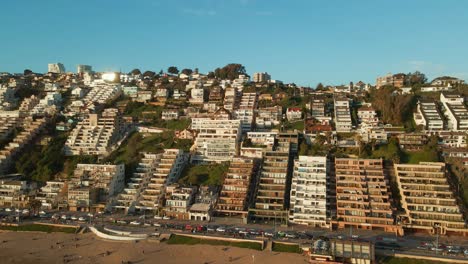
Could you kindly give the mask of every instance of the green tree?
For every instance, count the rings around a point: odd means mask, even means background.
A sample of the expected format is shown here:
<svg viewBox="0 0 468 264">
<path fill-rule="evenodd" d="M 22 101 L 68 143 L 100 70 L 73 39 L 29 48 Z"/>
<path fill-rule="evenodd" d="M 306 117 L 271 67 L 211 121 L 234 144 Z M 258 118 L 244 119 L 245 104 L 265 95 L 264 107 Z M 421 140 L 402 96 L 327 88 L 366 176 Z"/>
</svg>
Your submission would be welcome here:
<svg viewBox="0 0 468 264">
<path fill-rule="evenodd" d="M 191 69 L 185 68 L 187 69 L 184 69 L 180 72 L 187 75 L 191 75 L 193 73 L 192 69 Z"/>
<path fill-rule="evenodd" d="M 32 74 L 33 72 L 29 69 L 25 69 L 23 74 L 26 76 Z"/>
<path fill-rule="evenodd" d="M 318 83 L 315 89 L 315 90 L 320 91 L 324 90 L 324 85 L 322 83 Z"/>
<path fill-rule="evenodd" d="M 179 72 L 178 68 L 174 66 L 170 66 L 167 71 L 168 71 L 168 73 L 175 75 L 177 75 Z"/>
<path fill-rule="evenodd" d="M 238 76 L 242 74 L 246 74 L 246 72 L 245 67 L 241 64 L 232 63 L 227 65 L 222 68 L 219 68 L 215 69 L 214 73 L 215 77 L 222 79 L 227 79 L 234 80 L 234 79 L 238 78 Z"/>
<path fill-rule="evenodd" d="M 140 75 L 141 73 L 142 72 L 138 69 L 134 69 L 129 73 L 132 75 Z"/>
<path fill-rule="evenodd" d="M 34 199 L 32 200 L 30 200 L 28 204 L 30 209 L 32 213 L 32 214 L 36 214 L 38 211 L 42 206 L 42 202 L 40 200 Z"/>
<path fill-rule="evenodd" d="M 153 77 L 157 74 L 153 71 L 146 71 L 143 73 L 143 77 L 155 78 Z"/>
</svg>

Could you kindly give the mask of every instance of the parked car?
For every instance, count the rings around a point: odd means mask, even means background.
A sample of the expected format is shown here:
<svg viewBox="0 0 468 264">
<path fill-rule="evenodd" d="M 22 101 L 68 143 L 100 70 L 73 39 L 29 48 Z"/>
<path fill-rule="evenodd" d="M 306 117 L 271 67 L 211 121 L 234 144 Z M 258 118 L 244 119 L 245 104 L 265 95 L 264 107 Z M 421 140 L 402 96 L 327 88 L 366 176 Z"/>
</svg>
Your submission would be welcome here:
<svg viewBox="0 0 468 264">
<path fill-rule="evenodd" d="M 207 231 L 210 232 L 215 232 L 217 227 L 215 226 L 207 226 Z"/>
<path fill-rule="evenodd" d="M 62 220 L 66 220 L 70 218 L 66 215 L 62 215 L 61 218 Z"/>
<path fill-rule="evenodd" d="M 163 219 L 163 217 L 155 215 L 154 218 L 155 219 L 159 220 Z"/>
<path fill-rule="evenodd" d="M 87 219 L 83 217 L 79 217 L 78 220 L 78 221 L 83 222 L 87 221 L 85 220 Z"/>
<path fill-rule="evenodd" d="M 117 223 L 120 224 L 127 224 L 127 221 L 123 220 L 118 220 Z"/>
<path fill-rule="evenodd" d="M 219 227 L 215 230 L 218 232 L 226 232 L 226 228 L 222 226 Z"/>
<path fill-rule="evenodd" d="M 72 216 L 71 219 L 72 220 L 76 221 L 77 220 L 79 219 L 75 216 Z"/>
<path fill-rule="evenodd" d="M 140 225 L 142 224 L 140 222 L 135 220 L 135 221 L 130 222 L 130 225 L 137 225 L 135 226 Z"/>
<path fill-rule="evenodd" d="M 166 220 L 170 220 L 171 218 L 167 216 L 164 216 L 163 219 Z"/>
</svg>

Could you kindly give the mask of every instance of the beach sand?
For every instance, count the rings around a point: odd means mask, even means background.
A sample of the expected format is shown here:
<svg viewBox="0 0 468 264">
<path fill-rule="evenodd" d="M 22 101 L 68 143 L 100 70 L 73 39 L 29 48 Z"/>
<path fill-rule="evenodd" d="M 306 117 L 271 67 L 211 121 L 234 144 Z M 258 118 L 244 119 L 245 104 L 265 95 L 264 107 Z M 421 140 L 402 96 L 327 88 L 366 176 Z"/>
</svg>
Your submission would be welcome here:
<svg viewBox="0 0 468 264">
<path fill-rule="evenodd" d="M 304 256 L 298 254 L 251 250 L 233 247 L 202 245 L 169 245 L 162 243 L 143 241 L 137 242 L 119 242 L 102 240 L 89 233 L 79 235 L 60 233 L 16 232 L 6 232 L 0 232 L 0 263 L 89 263 L 115 263 L 119 264 L 123 261 L 131 261 L 131 263 L 164 263 L 171 264 L 194 263 L 201 264 L 208 263 L 212 264 L 223 263 L 257 263 L 280 264 L 307 263 Z"/>
</svg>

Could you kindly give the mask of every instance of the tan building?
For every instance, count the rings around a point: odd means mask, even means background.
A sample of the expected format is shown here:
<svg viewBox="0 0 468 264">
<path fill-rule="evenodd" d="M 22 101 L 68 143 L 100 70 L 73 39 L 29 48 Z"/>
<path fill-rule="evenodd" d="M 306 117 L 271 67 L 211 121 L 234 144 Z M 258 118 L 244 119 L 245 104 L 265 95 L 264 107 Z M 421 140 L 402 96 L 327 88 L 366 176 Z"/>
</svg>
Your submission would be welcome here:
<svg viewBox="0 0 468 264">
<path fill-rule="evenodd" d="M 382 76 L 377 77 L 376 84 L 377 89 L 378 89 L 383 86 L 388 85 L 393 86 L 397 88 L 400 88 L 404 86 L 404 83 L 406 75 L 402 73 L 397 74 L 393 75 L 390 72 L 388 75 Z"/>
<path fill-rule="evenodd" d="M 401 196 L 401 202 L 402 206 L 405 210 L 405 215 L 401 217 L 401 221 L 404 227 L 415 230 L 424 230 L 433 234 L 437 233 L 441 234 L 456 233 L 468 233 L 460 208 L 450 187 L 447 180 L 445 164 L 436 162 L 421 162 L 418 164 L 394 164 L 395 172 Z"/>
<path fill-rule="evenodd" d="M 397 232 L 401 233 L 401 228 L 395 225 L 394 222 L 391 194 L 389 190 L 389 183 L 387 177 L 384 173 L 383 163 L 383 159 L 359 159 L 335 158 L 336 178 L 337 225 L 340 228 L 353 227 L 372 230 L 377 229 L 383 230 L 389 232 Z"/>
<path fill-rule="evenodd" d="M 224 179 L 224 181 L 220 196 L 216 208 L 216 213 L 220 215 L 226 215 L 230 216 L 235 215 L 240 215 L 243 217 L 247 216 L 247 210 L 252 198 L 254 186 L 253 185 L 257 171 L 257 165 L 253 159 L 245 158 L 234 158 Z"/>
</svg>

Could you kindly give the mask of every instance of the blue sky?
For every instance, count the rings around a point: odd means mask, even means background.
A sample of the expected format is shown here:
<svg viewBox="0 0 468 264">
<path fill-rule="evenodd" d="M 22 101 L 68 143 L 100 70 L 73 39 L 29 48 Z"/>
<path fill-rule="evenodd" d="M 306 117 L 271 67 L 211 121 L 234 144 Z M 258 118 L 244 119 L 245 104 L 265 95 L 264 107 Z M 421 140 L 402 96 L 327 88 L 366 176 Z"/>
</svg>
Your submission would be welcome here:
<svg viewBox="0 0 468 264">
<path fill-rule="evenodd" d="M 182 68 L 199 68 L 203 73 L 232 62 L 244 64 L 249 73 L 267 71 L 273 78 L 302 85 L 314 86 L 319 82 L 330 84 L 338 84 L 361 80 L 374 83 L 377 75 L 418 70 L 422 71 L 432 78 L 442 75 L 452 75 L 468 80 L 468 1 L 449 0 L 220 0 L 34 0 L 2 1 L 1 6 L 0 72 L 21 72 L 26 68 L 39 72 L 46 72 L 48 62 L 63 62 L 68 71 L 76 71 L 76 64 L 90 64 L 96 71 L 119 70 L 127 72 L 135 68 L 158 71 L 172 65 Z"/>
</svg>

